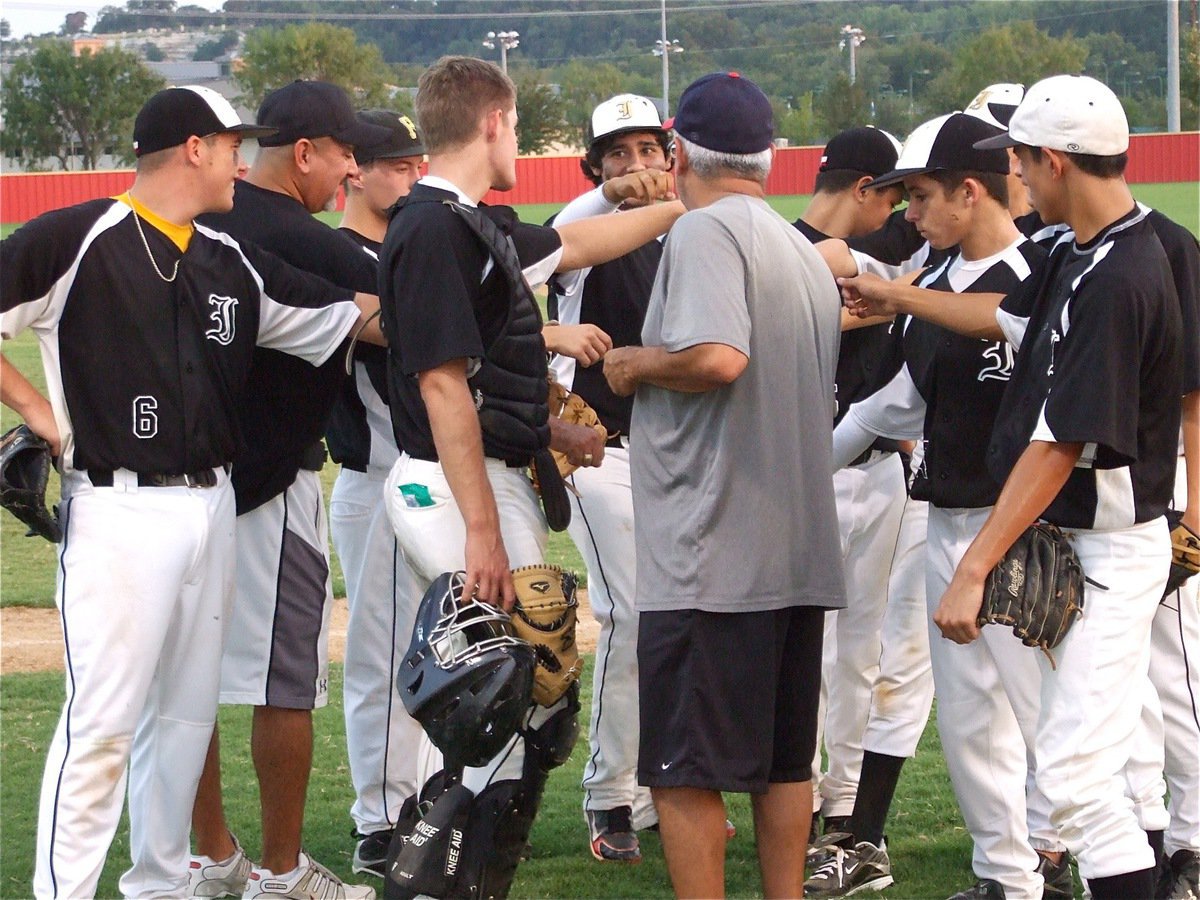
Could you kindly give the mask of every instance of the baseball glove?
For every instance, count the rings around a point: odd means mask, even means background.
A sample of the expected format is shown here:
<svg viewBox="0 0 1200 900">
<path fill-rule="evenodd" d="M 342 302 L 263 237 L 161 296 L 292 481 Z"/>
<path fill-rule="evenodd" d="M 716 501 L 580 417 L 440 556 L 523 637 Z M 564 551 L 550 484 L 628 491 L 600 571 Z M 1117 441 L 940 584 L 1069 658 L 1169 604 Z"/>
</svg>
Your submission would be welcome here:
<svg viewBox="0 0 1200 900">
<path fill-rule="evenodd" d="M 1179 589 L 1188 579 L 1200 571 L 1200 536 L 1186 525 L 1182 523 L 1182 511 L 1172 510 L 1167 513 L 1171 528 L 1172 556 L 1169 576 L 1164 594 L 1164 598 Z"/>
<path fill-rule="evenodd" d="M 595 411 L 579 394 L 572 392 L 551 378 L 549 385 L 549 393 L 548 402 L 550 415 L 572 424 L 584 425 L 592 428 L 600 434 L 602 440 L 607 441 L 608 433 Z M 564 479 L 576 470 L 578 466 L 570 462 L 564 453 L 552 450 L 551 452 L 561 475 Z"/>
<path fill-rule="evenodd" d="M 985 583 L 982 605 L 977 620 L 978 626 L 994 623 L 1009 625 L 1025 645 L 1038 647 L 1047 654 L 1053 668 L 1055 663 L 1051 650 L 1061 642 L 1076 618 L 1083 613 L 1085 576 L 1077 556 L 1064 535 L 1055 525 L 1038 522 L 1027 529 L 1016 541 L 989 575 Z"/>
<path fill-rule="evenodd" d="M 533 698 L 540 706 L 549 707 L 558 701 L 581 675 L 582 665 L 575 639 L 576 621 L 578 602 L 576 596 L 577 579 L 573 574 L 553 565 L 535 565 L 517 568 L 512 572 L 517 598 L 512 614 L 512 624 L 515 635 L 531 644 L 537 656 L 534 675 Z"/>
<path fill-rule="evenodd" d="M 56 508 L 53 512 L 47 508 L 45 498 L 52 460 L 49 444 L 23 423 L 0 437 L 0 504 L 30 528 L 26 536 L 41 536 L 54 543 L 61 541 L 62 534 Z"/>
</svg>

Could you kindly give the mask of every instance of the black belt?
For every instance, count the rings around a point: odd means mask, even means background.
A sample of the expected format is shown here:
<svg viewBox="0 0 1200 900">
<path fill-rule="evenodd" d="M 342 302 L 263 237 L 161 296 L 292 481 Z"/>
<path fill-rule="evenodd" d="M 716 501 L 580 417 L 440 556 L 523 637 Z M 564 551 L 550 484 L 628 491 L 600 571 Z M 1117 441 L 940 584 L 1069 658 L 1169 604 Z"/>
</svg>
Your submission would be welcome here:
<svg viewBox="0 0 1200 900">
<path fill-rule="evenodd" d="M 174 475 L 155 473 L 137 473 L 137 482 L 139 487 L 175 487 L 184 486 L 192 488 L 209 488 L 217 486 L 218 480 L 214 469 L 204 469 L 196 472 Z M 90 469 L 86 473 L 94 487 L 112 487 L 114 483 L 114 471 L 110 469 L 106 470 Z"/>
</svg>

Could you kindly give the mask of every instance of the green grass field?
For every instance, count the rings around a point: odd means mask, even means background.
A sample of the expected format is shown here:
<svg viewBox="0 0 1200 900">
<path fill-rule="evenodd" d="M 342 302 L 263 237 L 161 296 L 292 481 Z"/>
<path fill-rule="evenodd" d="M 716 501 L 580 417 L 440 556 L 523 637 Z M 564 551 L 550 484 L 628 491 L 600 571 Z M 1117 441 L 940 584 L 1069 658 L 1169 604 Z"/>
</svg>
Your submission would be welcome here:
<svg viewBox="0 0 1200 900">
<path fill-rule="evenodd" d="M 587 852 L 578 785 L 586 752 L 584 737 L 569 763 L 553 774 L 533 837 L 534 857 L 520 868 L 513 897 L 669 897 L 671 892 L 656 835 L 645 836 L 643 865 L 631 867 L 596 864 Z M 29 897 L 41 767 L 62 700 L 62 675 L 10 675 L 0 679 L 0 802 L 0 898 Z M 970 841 L 963 828 L 945 773 L 935 727 L 928 727 L 918 757 L 905 770 L 889 824 L 889 842 L 897 884 L 883 897 L 944 897 L 970 884 Z M 340 667 L 334 666 L 330 708 L 317 713 L 316 761 L 310 790 L 305 842 L 314 856 L 348 878 L 351 846 L 347 810 L 352 799 L 341 718 Z M 53 606 L 54 550 L 41 539 L 27 539 L 12 516 L 0 515 L 0 605 Z M 223 753 L 230 821 L 250 852 L 258 848 L 257 789 L 248 752 L 249 712 L 243 708 L 222 709 Z M 744 797 L 730 797 L 730 813 L 741 834 L 729 845 L 727 879 L 731 896 L 757 897 L 759 889 L 748 803 Z M 1200 201 L 1195 183 L 1134 186 L 1137 197 L 1200 234 Z M 2 346 L 10 361 L 44 388 L 38 348 L 28 333 Z M 123 821 L 101 883 L 99 896 L 117 896 L 116 882 L 128 859 L 128 829 Z M 550 560 L 578 570 L 583 569 L 577 553 L 565 535 L 551 535 Z M 793 220 L 804 210 L 806 196 L 769 198 L 782 215 Z M 545 221 L 556 205 L 521 207 L 521 216 L 528 221 Z M 0 427 L 6 429 L 17 421 L 10 410 L 1 409 Z M 323 474 L 327 492 L 337 470 L 329 465 Z M 344 588 L 335 558 L 335 590 L 340 597 Z M 0 236 L 6 236 L 18 226 L 2 225 Z"/>
<path fill-rule="evenodd" d="M 586 754 L 586 738 L 582 736 L 569 763 L 552 774 L 542 809 L 532 835 L 533 856 L 520 867 L 511 896 L 534 898 L 647 898 L 672 896 L 657 834 L 643 835 L 644 861 L 638 867 L 596 863 L 588 853 L 579 783 Z M 888 839 L 897 885 L 880 896 L 887 898 L 943 898 L 970 884 L 970 844 L 949 791 L 935 728 L 929 727 L 916 759 L 904 771 L 890 821 Z M 42 757 L 55 725 L 62 694 L 61 675 L 8 676 L 0 680 L 0 706 L 5 721 L 0 746 L 3 761 L 0 800 L 4 815 L 0 847 L 0 898 L 29 897 Z M 329 707 L 316 713 L 316 751 L 305 826 L 305 848 L 344 878 L 350 879 L 351 827 L 348 810 L 353 797 L 345 755 L 341 700 L 341 667 L 333 666 Z M 249 709 L 224 708 L 220 717 L 225 786 L 230 824 L 251 855 L 260 847 L 256 785 L 248 749 Z M 739 834 L 728 846 L 727 881 L 731 897 L 761 897 L 748 801 L 743 795 L 726 798 Z M 123 819 L 104 871 L 98 897 L 117 897 L 117 878 L 128 865 L 128 826 Z M 583 686 L 589 688 L 591 659 Z"/>
</svg>

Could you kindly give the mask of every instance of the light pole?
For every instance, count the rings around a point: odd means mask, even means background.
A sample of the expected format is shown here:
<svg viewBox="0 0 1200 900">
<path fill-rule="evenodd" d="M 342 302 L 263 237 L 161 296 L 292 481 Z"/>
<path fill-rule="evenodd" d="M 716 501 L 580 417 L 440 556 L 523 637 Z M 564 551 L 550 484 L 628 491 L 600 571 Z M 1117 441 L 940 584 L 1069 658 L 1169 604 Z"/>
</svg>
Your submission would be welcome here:
<svg viewBox="0 0 1200 900">
<path fill-rule="evenodd" d="M 849 72 L 851 85 L 856 83 L 856 50 L 866 39 L 865 32 L 860 28 L 846 24 L 841 30 L 842 37 L 839 43 L 839 49 L 844 49 L 849 45 Z"/>
<path fill-rule="evenodd" d="M 669 54 L 683 52 L 684 48 L 680 46 L 678 40 L 667 40 L 666 14 L 666 0 L 661 0 L 660 6 L 661 18 L 661 35 L 656 44 L 653 54 L 662 58 L 663 106 L 662 116 L 664 120 L 669 116 Z"/>
<path fill-rule="evenodd" d="M 910 70 L 909 77 L 908 94 L 910 101 L 910 121 L 915 114 L 914 87 L 914 74 L 928 75 L 932 73 L 930 69 L 921 69 L 919 70 Z"/>
<path fill-rule="evenodd" d="M 503 73 L 507 74 L 507 51 L 516 48 L 519 44 L 519 33 L 515 31 L 507 31 L 497 32 L 489 31 L 481 45 L 486 48 L 495 49 L 498 45 L 500 49 L 500 62 Z"/>
</svg>

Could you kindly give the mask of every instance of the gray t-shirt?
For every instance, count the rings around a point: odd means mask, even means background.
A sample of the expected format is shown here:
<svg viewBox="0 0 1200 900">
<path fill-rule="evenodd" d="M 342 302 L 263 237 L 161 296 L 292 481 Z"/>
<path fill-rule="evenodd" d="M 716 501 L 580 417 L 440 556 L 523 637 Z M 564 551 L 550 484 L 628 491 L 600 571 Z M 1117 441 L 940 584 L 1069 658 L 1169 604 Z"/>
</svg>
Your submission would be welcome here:
<svg viewBox="0 0 1200 900">
<path fill-rule="evenodd" d="M 732 384 L 702 393 L 685 393 L 642 384 L 635 395 L 630 451 L 637 545 L 636 607 L 641 611 L 697 609 L 713 612 L 752 612 L 796 606 L 845 607 L 844 588 L 831 468 L 831 425 L 834 414 L 834 378 L 840 335 L 840 301 L 829 271 L 810 243 L 761 199 L 734 194 L 681 217 L 669 233 L 642 332 L 643 344 L 679 351 L 701 343 L 722 343 L 748 356 L 748 366 Z"/>
</svg>

